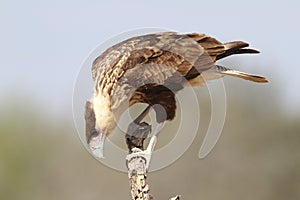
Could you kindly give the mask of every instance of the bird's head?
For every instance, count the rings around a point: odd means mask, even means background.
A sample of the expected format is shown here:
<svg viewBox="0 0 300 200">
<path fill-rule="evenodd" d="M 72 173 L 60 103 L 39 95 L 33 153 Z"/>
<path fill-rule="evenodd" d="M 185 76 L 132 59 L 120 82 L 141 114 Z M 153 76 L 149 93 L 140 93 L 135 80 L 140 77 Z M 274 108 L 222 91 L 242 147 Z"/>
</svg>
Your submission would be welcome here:
<svg viewBox="0 0 300 200">
<path fill-rule="evenodd" d="M 113 131 L 116 126 L 116 121 L 113 113 L 111 109 L 111 103 L 108 97 L 100 95 L 96 95 L 90 100 L 92 101 L 87 101 L 85 109 L 86 131 L 86 137 L 88 145 L 92 152 L 96 157 L 103 158 L 103 153 L 104 143 L 107 136 Z"/>
</svg>

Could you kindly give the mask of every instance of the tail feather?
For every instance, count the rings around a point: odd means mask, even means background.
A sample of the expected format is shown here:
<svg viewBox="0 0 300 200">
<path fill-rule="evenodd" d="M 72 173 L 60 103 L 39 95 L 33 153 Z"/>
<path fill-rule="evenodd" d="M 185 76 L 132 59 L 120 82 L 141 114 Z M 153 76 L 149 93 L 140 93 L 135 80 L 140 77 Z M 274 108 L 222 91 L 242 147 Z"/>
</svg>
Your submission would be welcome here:
<svg viewBox="0 0 300 200">
<path fill-rule="evenodd" d="M 231 42 L 225 43 L 224 44 L 226 50 L 231 50 L 244 48 L 249 46 L 249 44 L 245 42 L 241 41 L 235 41 Z"/>
<path fill-rule="evenodd" d="M 251 81 L 256 82 L 264 83 L 269 82 L 268 79 L 262 76 L 251 74 L 243 72 L 242 72 L 235 70 L 229 69 L 222 66 L 216 65 L 217 72 L 224 75 L 227 75 L 240 78 Z"/>
<path fill-rule="evenodd" d="M 214 62 L 225 57 L 236 54 L 249 54 L 260 53 L 258 50 L 247 48 L 250 45 L 248 43 L 241 41 L 235 41 L 226 43 L 222 43 L 217 40 L 216 39 L 204 34 L 190 33 L 192 34 L 186 34 L 186 36 L 190 37 L 204 48 L 210 56 Z M 267 78 L 260 76 L 234 70 L 226 68 L 221 66 L 216 65 L 210 69 L 216 73 L 213 75 L 227 75 L 240 78 L 251 81 L 256 82 L 262 82 L 260 83 L 268 82 Z M 198 79 L 195 79 L 199 74 L 195 67 L 191 69 L 195 69 L 196 73 L 192 70 L 185 76 L 189 80 L 194 80 L 192 84 L 197 85 L 202 84 L 203 80 L 199 81 Z M 202 63 L 198 62 L 197 64 L 202 67 L 202 71 L 203 71 L 203 67 L 206 63 Z M 222 76 L 212 77 L 209 79 L 214 79 L 222 77 Z M 211 72 L 210 70 L 206 71 Z M 191 81 L 188 82 L 191 83 Z"/>
<path fill-rule="evenodd" d="M 221 54 L 217 55 L 216 59 L 218 60 L 231 55 L 236 54 L 254 53 L 258 53 L 260 52 L 254 49 L 250 49 L 246 48 L 246 49 L 244 48 L 249 46 L 249 44 L 248 43 L 241 41 L 235 41 L 233 42 L 226 43 L 224 44 L 225 50 L 225 52 Z"/>
</svg>

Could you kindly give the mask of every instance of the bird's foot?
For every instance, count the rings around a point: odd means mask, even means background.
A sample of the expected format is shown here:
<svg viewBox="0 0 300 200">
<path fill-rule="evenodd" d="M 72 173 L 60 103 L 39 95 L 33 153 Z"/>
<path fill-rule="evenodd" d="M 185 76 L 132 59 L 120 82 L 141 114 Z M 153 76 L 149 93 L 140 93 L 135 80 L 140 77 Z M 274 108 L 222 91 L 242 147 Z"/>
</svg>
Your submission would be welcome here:
<svg viewBox="0 0 300 200">
<path fill-rule="evenodd" d="M 126 141 L 129 151 L 129 153 L 132 153 L 132 149 L 134 148 L 138 148 L 139 149 L 144 150 L 143 146 L 144 142 L 145 139 L 148 138 L 151 132 L 151 125 L 145 122 L 139 123 L 132 122 L 129 126 L 125 137 L 126 137 Z"/>
<path fill-rule="evenodd" d="M 147 148 L 144 151 L 143 144 L 145 139 L 150 136 L 151 130 L 151 125 L 150 125 L 145 122 L 140 122 L 136 123 L 135 121 L 129 125 L 126 136 L 126 140 L 129 150 L 130 154 L 126 156 L 127 164 L 127 166 L 130 170 L 131 166 L 128 165 L 130 165 L 139 162 L 143 162 L 138 164 L 141 166 L 140 164 L 144 164 L 146 172 L 149 168 L 152 154 L 154 150 L 155 145 L 157 141 L 157 136 L 164 124 L 165 123 L 159 123 L 157 127 L 156 127 L 153 135 L 152 135 Z"/>
<path fill-rule="evenodd" d="M 144 163 L 146 169 L 144 170 L 148 171 L 150 164 L 152 155 L 157 139 L 157 137 L 156 136 L 152 136 L 148 145 L 147 149 L 143 151 L 143 150 L 140 149 L 135 147 L 131 149 L 131 153 L 126 156 L 127 164 L 128 169 L 129 167 L 129 165 L 133 159 L 140 159 L 141 162 L 145 162 Z"/>
<path fill-rule="evenodd" d="M 140 171 L 142 171 L 147 172 L 149 168 L 152 154 L 152 152 L 148 150 L 149 149 L 143 151 L 143 150 L 140 149 L 135 147 L 131 150 L 132 152 L 126 156 L 126 163 L 128 168 L 138 168 L 135 166 L 129 166 L 132 165 L 138 165 L 142 167 L 138 167 Z"/>
</svg>

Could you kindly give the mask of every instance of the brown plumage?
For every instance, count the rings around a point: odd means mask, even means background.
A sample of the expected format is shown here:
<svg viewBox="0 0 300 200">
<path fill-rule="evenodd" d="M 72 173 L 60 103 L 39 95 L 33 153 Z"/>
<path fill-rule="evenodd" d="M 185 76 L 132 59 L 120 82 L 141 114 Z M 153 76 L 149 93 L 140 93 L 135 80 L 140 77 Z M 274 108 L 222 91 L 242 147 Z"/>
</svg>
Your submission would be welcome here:
<svg viewBox="0 0 300 200">
<path fill-rule="evenodd" d="M 86 132 L 87 140 L 92 150 L 97 154 L 102 155 L 98 150 L 103 147 L 104 139 L 113 131 L 120 116 L 129 106 L 139 102 L 148 104 L 152 106 L 159 103 L 166 111 L 162 111 L 157 105 L 153 107 L 156 112 L 156 118 L 159 123 L 167 120 L 171 120 L 175 117 L 176 109 L 176 105 L 175 96 L 176 92 L 187 86 L 201 86 L 208 80 L 220 78 L 226 75 L 237 77 L 256 82 L 269 82 L 264 77 L 241 72 L 216 65 L 215 62 L 220 59 L 234 54 L 255 53 L 259 53 L 257 50 L 245 48 L 250 45 L 241 41 L 222 43 L 215 39 L 207 35 L 194 33 L 190 34 L 181 34 L 169 32 L 134 37 L 113 46 L 108 49 L 98 57 L 95 60 L 92 67 L 92 76 L 95 83 L 92 100 L 88 103 L 86 111 L 86 117 L 87 125 Z M 95 122 L 87 122 L 91 120 Z"/>
</svg>

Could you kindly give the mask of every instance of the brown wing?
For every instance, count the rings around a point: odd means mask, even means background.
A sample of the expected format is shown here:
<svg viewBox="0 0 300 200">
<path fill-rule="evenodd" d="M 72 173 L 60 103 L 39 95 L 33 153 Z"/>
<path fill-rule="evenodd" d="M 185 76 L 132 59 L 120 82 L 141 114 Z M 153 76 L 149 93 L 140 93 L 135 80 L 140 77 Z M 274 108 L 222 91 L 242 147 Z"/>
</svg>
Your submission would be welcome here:
<svg viewBox="0 0 300 200">
<path fill-rule="evenodd" d="M 204 55 L 206 50 L 190 37 L 185 35 L 180 35 L 176 33 L 160 33 L 158 34 L 153 34 L 132 38 L 116 45 L 110 48 L 101 55 L 94 61 L 92 69 L 93 78 L 95 82 L 95 91 L 99 93 L 99 90 L 105 90 L 104 92 L 110 94 L 118 81 L 131 69 L 142 64 L 161 64 L 168 67 L 164 70 L 162 66 L 157 72 L 158 76 L 154 76 L 154 82 L 160 83 L 164 82 L 165 76 L 159 76 L 163 70 L 166 74 L 168 70 L 172 70 L 172 74 L 174 69 L 182 75 L 186 75 L 192 68 L 195 63 L 198 62 L 197 69 L 200 72 L 205 70 L 209 67 L 203 65 L 201 69 L 200 61 L 205 59 L 199 59 L 199 55 Z M 206 59 L 207 60 L 211 60 L 209 55 L 205 55 Z"/>
<path fill-rule="evenodd" d="M 213 52 L 214 42 L 220 44 L 208 36 L 205 36 L 206 40 L 202 39 L 200 45 L 197 35 L 183 35 L 167 32 L 169 33 L 162 33 L 146 35 L 132 38 L 113 46 L 107 50 L 94 61 L 92 71 L 95 84 L 95 91 L 105 93 L 111 96 L 112 110 L 117 110 L 121 107 L 124 101 L 129 101 L 128 106 L 138 102 L 143 102 L 151 105 L 158 104 L 162 105 L 168 113 L 167 119 L 173 119 L 175 115 L 175 110 L 176 106 L 174 93 L 182 88 L 182 83 L 188 79 L 198 76 L 201 72 L 212 67 L 214 61 L 209 54 Z M 210 49 L 209 53 L 205 52 L 205 48 Z M 199 37 L 205 37 L 198 34 Z M 211 46 L 207 44 L 213 43 Z"/>
<path fill-rule="evenodd" d="M 208 69 L 212 67 L 216 61 L 223 58 L 234 54 L 255 53 L 259 53 L 259 51 L 252 49 L 250 49 L 244 48 L 249 46 L 249 44 L 245 42 L 241 41 L 236 41 L 225 43 L 224 44 L 220 42 L 214 38 L 204 34 L 192 33 L 191 34 L 187 34 L 185 35 L 191 38 L 201 46 L 205 49 L 205 52 L 201 55 L 199 57 L 193 68 L 190 70 L 186 76 L 186 80 L 190 80 L 192 86 L 193 85 L 198 85 L 194 83 L 192 83 L 196 77 L 202 79 L 199 76 L 205 67 L 206 68 Z M 200 81 L 200 83 L 202 82 L 204 81 Z"/>
<path fill-rule="evenodd" d="M 210 55 L 210 56 L 214 63 L 215 61 L 234 54 L 255 53 L 259 53 L 259 51 L 252 49 L 244 48 L 249 46 L 249 44 L 245 42 L 241 41 L 235 41 L 226 43 L 222 43 L 217 40 L 214 38 L 204 34 L 193 33 L 191 34 L 187 34 L 185 35 L 191 38 L 204 48 L 206 52 Z"/>
<path fill-rule="evenodd" d="M 132 105 L 139 102 L 153 105 L 157 104 L 161 105 L 164 109 L 163 111 L 158 107 L 155 107 L 158 122 L 164 121 L 166 118 L 170 120 L 174 118 L 176 108 L 175 97 L 174 93 L 182 88 L 182 83 L 184 79 L 184 75 L 191 69 L 192 64 L 180 56 L 176 54 L 153 47 L 151 48 L 146 48 L 134 50 L 122 67 L 128 69 L 124 73 L 121 78 L 118 79 L 117 83 L 113 85 L 107 91 L 110 93 L 113 110 L 119 108 L 125 97 L 128 101 L 128 106 Z M 162 114 L 162 112 L 167 112 L 167 116 Z"/>
<path fill-rule="evenodd" d="M 112 99 L 113 107 L 118 109 L 119 105 L 119 97 L 129 97 L 129 105 L 140 102 L 152 105 L 157 104 L 161 106 L 154 106 L 156 113 L 156 118 L 159 123 L 165 120 L 172 120 L 175 116 L 176 107 L 175 92 L 183 88 L 182 84 L 186 81 L 185 77 L 187 74 L 193 67 L 198 58 L 203 52 L 203 48 L 189 38 L 182 38 L 172 43 L 171 47 L 166 50 L 162 48 L 154 47 L 149 47 L 133 50 L 127 58 L 126 62 L 124 62 L 122 68 L 127 69 L 123 76 L 118 81 L 115 87 L 113 86 L 107 91 L 113 91 Z M 187 45 L 191 45 L 183 49 L 183 45 Z"/>
<path fill-rule="evenodd" d="M 94 61 L 92 69 L 93 78 L 95 82 L 95 92 L 99 92 L 111 96 L 112 110 L 118 110 L 124 101 L 129 101 L 127 107 L 137 102 L 144 102 L 152 105 L 159 104 L 163 106 L 170 114 L 166 119 L 173 119 L 175 115 L 175 102 L 174 93 L 180 89 L 185 81 L 194 79 L 204 71 L 212 67 L 217 59 L 233 54 L 248 44 L 244 43 L 230 43 L 224 44 L 209 36 L 202 34 L 190 34 L 182 35 L 169 32 L 146 35 L 132 38 L 113 46 L 107 50 Z"/>
</svg>

